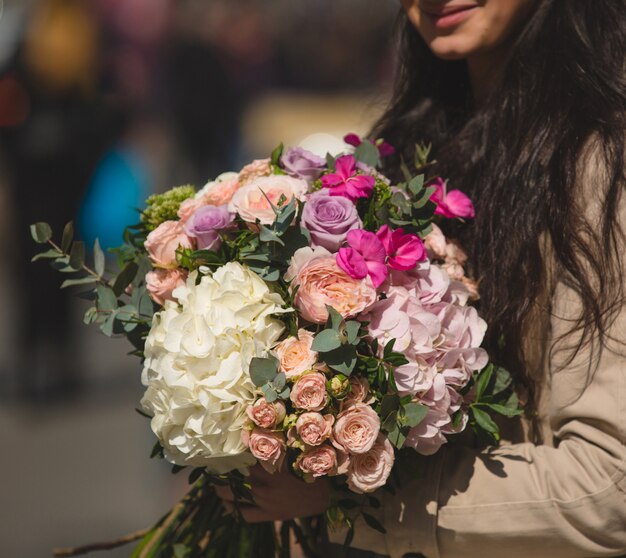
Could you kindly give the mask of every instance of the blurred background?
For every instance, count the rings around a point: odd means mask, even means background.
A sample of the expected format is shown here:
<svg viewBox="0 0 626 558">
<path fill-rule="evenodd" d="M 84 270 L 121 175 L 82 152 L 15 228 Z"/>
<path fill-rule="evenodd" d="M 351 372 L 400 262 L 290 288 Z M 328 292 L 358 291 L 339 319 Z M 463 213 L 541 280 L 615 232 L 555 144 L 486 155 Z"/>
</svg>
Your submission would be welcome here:
<svg viewBox="0 0 626 558">
<path fill-rule="evenodd" d="M 322 151 L 337 144 L 346 132 L 365 133 L 385 105 L 392 71 L 392 29 L 399 3 L 393 0 L 0 0 L 0 253 L 4 254 L 0 274 L 0 396 L 1 488 L 0 555 L 12 558 L 49 557 L 52 546 L 69 546 L 113 538 L 149 526 L 186 491 L 186 475 L 172 476 L 166 463 L 147 459 L 154 442 L 148 422 L 133 411 L 141 397 L 140 362 L 125 354 L 131 349 L 124 340 L 111 340 L 82 325 L 83 304 L 72 293 L 59 290 L 62 277 L 41 262 L 29 263 L 38 248 L 31 239 L 27 226 L 38 220 L 48 221 L 59 236 L 64 222 L 74 219 L 88 245 L 97 237 L 105 248 L 119 245 L 124 226 L 136 222 L 143 201 L 149 194 L 190 182 L 198 187 L 224 170 L 236 170 L 253 157 L 266 157 L 281 140 L 292 146 L 301 142 Z M 108 558 L 128 556 L 130 546 L 104 555 Z"/>
</svg>

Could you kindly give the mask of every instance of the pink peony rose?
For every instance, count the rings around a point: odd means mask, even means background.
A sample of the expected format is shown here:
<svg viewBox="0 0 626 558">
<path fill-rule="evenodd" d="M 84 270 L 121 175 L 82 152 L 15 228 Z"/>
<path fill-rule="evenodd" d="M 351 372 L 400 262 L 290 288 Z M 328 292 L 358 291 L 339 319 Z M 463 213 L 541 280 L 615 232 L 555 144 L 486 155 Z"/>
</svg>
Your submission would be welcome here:
<svg viewBox="0 0 626 558">
<path fill-rule="evenodd" d="M 325 375 L 319 372 L 315 372 L 302 375 L 293 386 L 290 394 L 290 398 L 296 408 L 311 411 L 320 411 L 327 405 L 329 398 L 326 389 L 326 379 Z"/>
<path fill-rule="evenodd" d="M 350 385 L 350 390 L 348 394 L 341 403 L 344 409 L 356 403 L 368 403 L 370 398 L 369 383 L 366 378 L 353 375 L 351 375 L 349 379 Z"/>
<path fill-rule="evenodd" d="M 253 456 L 257 458 L 264 469 L 270 473 L 273 473 L 280 470 L 284 461 L 286 453 L 286 445 L 283 433 L 274 432 L 260 428 L 254 428 L 250 434 L 245 429 L 243 436 Z"/>
<path fill-rule="evenodd" d="M 179 247 L 186 248 L 193 248 L 193 241 L 185 233 L 182 224 L 178 221 L 165 221 L 149 234 L 146 239 L 144 245 L 152 261 L 156 267 L 167 268 L 173 268 L 177 267 L 176 256 L 176 251 Z"/>
<path fill-rule="evenodd" d="M 271 163 L 270 159 L 259 159 L 261 160 L 256 160 L 245 166 L 240 172 L 238 176 L 238 180 L 241 185 L 244 185 L 258 178 L 270 176 L 271 172 Z"/>
<path fill-rule="evenodd" d="M 187 271 L 180 269 L 165 269 L 159 268 L 147 273 L 145 278 L 146 284 L 146 288 L 150 296 L 157 304 L 164 305 L 166 300 L 175 300 L 172 294 L 177 287 L 184 285 L 187 277 Z"/>
<path fill-rule="evenodd" d="M 248 417 L 253 421 L 255 425 L 262 428 L 271 430 L 277 427 L 284 420 L 286 413 L 285 405 L 282 401 L 278 400 L 269 404 L 264 396 L 253 404 L 248 406 L 246 410 Z"/>
<path fill-rule="evenodd" d="M 229 206 L 230 210 L 238 213 L 243 220 L 252 223 L 259 222 L 265 225 L 271 224 L 277 219 L 272 205 L 277 208 L 283 198 L 285 205 L 294 198 L 302 201 L 308 189 L 306 181 L 283 175 L 266 177 L 257 178 L 238 189 L 233 196 Z"/>
<path fill-rule="evenodd" d="M 295 463 L 296 467 L 304 473 L 305 480 L 311 480 L 315 478 L 327 475 L 333 475 L 337 473 L 337 469 L 338 463 L 336 450 L 329 445 L 321 445 L 323 446 L 308 449 L 299 455 Z"/>
<path fill-rule="evenodd" d="M 333 429 L 334 443 L 341 451 L 346 451 L 352 454 L 363 454 L 370 450 L 375 442 L 380 430 L 380 420 L 376 412 L 368 405 L 361 403 L 357 403 L 338 414 L 336 422 Z"/>
<path fill-rule="evenodd" d="M 309 446 L 318 446 L 331 436 L 332 430 L 332 426 L 334 422 L 334 417 L 330 414 L 322 415 L 316 412 L 305 412 L 299 416 L 296 422 L 296 430 L 302 441 Z"/>
<path fill-rule="evenodd" d="M 376 290 L 368 279 L 353 279 L 338 266 L 334 256 L 313 257 L 300 268 L 292 283 L 291 288 L 299 287 L 295 297 L 294 304 L 305 320 L 315 323 L 324 323 L 328 318 L 327 305 L 331 306 L 345 318 L 353 317 L 361 313 L 375 302 L 377 297 Z M 297 251 L 294 260 L 298 256 Z M 291 267 L 290 273 L 294 271 Z"/>
<path fill-rule="evenodd" d="M 294 378 L 313 368 L 317 361 L 317 352 L 310 350 L 314 338 L 314 334 L 304 329 L 299 329 L 297 337 L 290 337 L 282 341 L 275 347 L 274 351 L 280 362 L 280 370 L 289 378 Z"/>
<path fill-rule="evenodd" d="M 357 170 L 356 159 L 351 155 L 346 155 L 336 159 L 335 168 L 335 172 L 324 175 L 321 178 L 322 185 L 329 190 L 330 195 L 337 196 L 342 196 L 354 201 L 360 198 L 367 198 L 372 194 L 376 181 L 374 177 L 368 175 L 358 174 Z"/>
<path fill-rule="evenodd" d="M 351 456 L 348 468 L 348 486 L 352 491 L 360 494 L 373 492 L 377 489 L 385 485 L 393 467 L 395 460 L 394 449 L 388 439 L 383 435 L 379 435 L 371 449 L 366 453 Z"/>
</svg>

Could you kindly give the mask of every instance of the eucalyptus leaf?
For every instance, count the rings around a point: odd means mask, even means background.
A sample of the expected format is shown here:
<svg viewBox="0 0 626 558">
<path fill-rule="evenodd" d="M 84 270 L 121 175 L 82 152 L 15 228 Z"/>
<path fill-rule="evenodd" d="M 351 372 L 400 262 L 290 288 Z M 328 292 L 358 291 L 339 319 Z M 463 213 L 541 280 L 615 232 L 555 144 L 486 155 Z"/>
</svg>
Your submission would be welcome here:
<svg viewBox="0 0 626 558">
<path fill-rule="evenodd" d="M 43 259 L 56 259 L 60 257 L 63 257 L 62 253 L 57 250 L 53 249 L 51 249 L 44 252 L 38 254 L 34 256 L 31 260 L 31 262 L 34 262 Z"/>
<path fill-rule="evenodd" d="M 49 224 L 42 222 L 38 222 L 31 225 L 30 228 L 32 237 L 34 241 L 40 244 L 45 244 L 51 239 L 52 235 L 52 230 Z"/>
<path fill-rule="evenodd" d="M 326 353 L 332 351 L 341 347 L 341 339 L 339 333 L 333 329 L 326 329 L 317 334 L 314 339 L 311 348 L 314 351 L 322 353 Z"/>
<path fill-rule="evenodd" d="M 356 348 L 351 345 L 343 345 L 340 347 L 324 354 L 324 361 L 332 369 L 347 376 L 351 375 L 356 365 L 357 359 L 357 355 Z"/>
<path fill-rule="evenodd" d="M 273 381 L 277 374 L 278 366 L 278 361 L 273 357 L 265 358 L 255 357 L 250 361 L 249 372 L 250 376 L 255 386 L 261 387 L 269 382 Z"/>
<path fill-rule="evenodd" d="M 281 372 L 277 374 L 272 382 L 273 387 L 279 392 L 285 387 L 286 383 L 286 374 L 283 372 Z"/>
<path fill-rule="evenodd" d="M 90 275 L 88 276 L 76 279 L 69 279 L 64 281 L 61 285 L 61 289 L 73 286 L 79 285 L 92 284 L 97 282 L 97 278 Z"/>
<path fill-rule="evenodd" d="M 393 411 L 397 411 L 400 407 L 400 399 L 398 395 L 392 394 L 384 395 L 381 402 L 381 408 L 380 413 L 381 417 L 385 418 Z"/>
<path fill-rule="evenodd" d="M 377 531 L 383 534 L 386 534 L 386 530 L 378 520 L 370 514 L 363 512 L 363 518 L 368 526 Z"/>
<path fill-rule="evenodd" d="M 97 287 L 97 292 L 98 298 L 97 303 L 99 311 L 109 311 L 117 309 L 118 305 L 117 298 L 112 290 L 108 287 L 104 285 L 99 284 Z"/>
<path fill-rule="evenodd" d="M 132 282 L 137 274 L 138 270 L 138 265 L 133 260 L 125 266 L 116 278 L 113 284 L 113 291 L 116 296 L 120 296 L 125 290 Z"/>
<path fill-rule="evenodd" d="M 356 321 L 348 321 L 345 325 L 345 329 L 347 340 L 349 344 L 353 344 L 358 343 L 359 339 L 358 334 L 361 326 L 360 322 Z"/>
<path fill-rule="evenodd" d="M 329 315 L 329 318 L 327 323 L 327 327 L 338 331 L 341 326 L 344 322 L 343 318 L 340 313 L 331 306 L 329 305 L 325 305 Z"/>
<path fill-rule="evenodd" d="M 421 174 L 409 180 L 408 187 L 409 191 L 414 195 L 412 196 L 418 196 L 423 188 L 425 180 L 425 175 Z"/>
<path fill-rule="evenodd" d="M 364 139 L 354 152 L 354 156 L 358 162 L 359 161 L 371 167 L 376 167 L 380 165 L 380 156 L 378 148 L 368 139 Z"/>
<path fill-rule="evenodd" d="M 102 277 L 105 271 L 105 256 L 102 250 L 98 239 L 96 239 L 94 243 L 93 249 L 94 257 L 94 268 L 97 274 Z"/>
<path fill-rule="evenodd" d="M 74 229 L 73 222 L 71 221 L 65 225 L 62 236 L 61 246 L 61 250 L 66 254 L 69 250 L 71 245 L 74 238 Z"/>
<path fill-rule="evenodd" d="M 401 431 L 400 426 L 396 424 L 393 429 L 389 430 L 388 431 L 387 437 L 392 445 L 398 449 L 402 449 L 403 446 L 406 440 L 406 435 Z"/>
<path fill-rule="evenodd" d="M 72 244 L 69 260 L 69 265 L 75 270 L 79 270 L 83 268 L 84 262 L 85 252 L 84 243 L 81 241 L 77 241 Z"/>
</svg>

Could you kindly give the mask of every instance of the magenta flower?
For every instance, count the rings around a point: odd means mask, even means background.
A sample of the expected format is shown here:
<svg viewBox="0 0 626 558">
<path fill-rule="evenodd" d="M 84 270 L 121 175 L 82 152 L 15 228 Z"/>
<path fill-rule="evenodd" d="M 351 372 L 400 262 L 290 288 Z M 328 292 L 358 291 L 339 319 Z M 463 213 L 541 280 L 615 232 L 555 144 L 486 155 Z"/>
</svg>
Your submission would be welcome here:
<svg viewBox="0 0 626 558">
<path fill-rule="evenodd" d="M 413 269 L 418 262 L 425 260 L 426 256 L 426 251 L 422 241 L 416 234 L 405 234 L 403 229 L 400 228 L 393 231 L 386 225 L 383 225 L 376 234 L 378 238 L 382 243 L 385 249 L 388 259 L 387 263 L 392 269 L 399 270 L 408 270 Z"/>
<path fill-rule="evenodd" d="M 383 140 L 377 140 L 375 143 L 378 149 L 380 157 L 386 157 L 391 155 L 395 153 L 395 148 L 391 145 Z M 348 133 L 344 138 L 344 142 L 356 148 L 361 144 L 363 140 L 355 133 Z"/>
<path fill-rule="evenodd" d="M 475 210 L 472 202 L 468 196 L 458 190 L 452 190 L 448 192 L 446 183 L 442 178 L 437 178 L 433 184 L 436 189 L 431 196 L 430 200 L 437 204 L 435 215 L 441 215 L 447 218 L 473 218 L 475 215 Z"/>
<path fill-rule="evenodd" d="M 386 257 L 386 252 L 382 243 L 374 233 L 360 229 L 356 229 L 348 232 L 347 237 L 348 247 L 341 248 L 336 256 L 337 265 L 351 277 L 355 279 L 363 279 L 369 275 L 375 288 L 378 288 L 385 280 L 388 274 L 388 270 L 385 263 Z"/>
<path fill-rule="evenodd" d="M 366 198 L 370 196 L 373 190 L 375 183 L 375 178 L 371 176 L 357 174 L 356 161 L 352 155 L 346 155 L 338 158 L 335 163 L 335 172 L 327 174 L 321 177 L 322 186 L 329 189 L 329 194 L 335 196 L 342 196 L 354 201 L 360 198 Z"/>
</svg>

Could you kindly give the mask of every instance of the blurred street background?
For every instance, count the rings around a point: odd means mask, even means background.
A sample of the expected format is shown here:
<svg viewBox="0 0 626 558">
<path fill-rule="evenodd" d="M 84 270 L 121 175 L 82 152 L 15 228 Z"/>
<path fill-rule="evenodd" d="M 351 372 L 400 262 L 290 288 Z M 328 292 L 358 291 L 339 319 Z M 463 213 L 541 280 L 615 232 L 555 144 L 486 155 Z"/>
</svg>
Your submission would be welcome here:
<svg viewBox="0 0 626 558">
<path fill-rule="evenodd" d="M 119 245 L 124 226 L 136 222 L 143 200 L 152 193 L 190 182 L 198 187 L 225 170 L 237 170 L 253 157 L 266 157 L 280 141 L 322 149 L 337 143 L 346 132 L 365 133 L 385 105 L 392 71 L 391 30 L 400 4 L 395 0 L 0 0 L 0 254 L 0 305 L 3 319 L 0 323 L 0 557 L 35 558 L 50 556 L 52 547 L 78 545 L 113 538 L 151 525 L 186 491 L 186 473 L 172 476 L 166 463 L 147 459 L 154 442 L 148 421 L 133 411 L 141 396 L 140 361 L 125 354 L 131 349 L 124 340 L 111 340 L 81 324 L 84 307 L 74 293 L 58 290 L 63 278 L 41 262 L 29 263 L 39 248 L 31 239 L 27 226 L 36 221 L 48 221 L 59 236 L 64 223 L 73 219 L 88 245 L 97 237 L 105 248 Z M 98 555 L 108 558 L 128 556 L 131 546 Z"/>
</svg>

